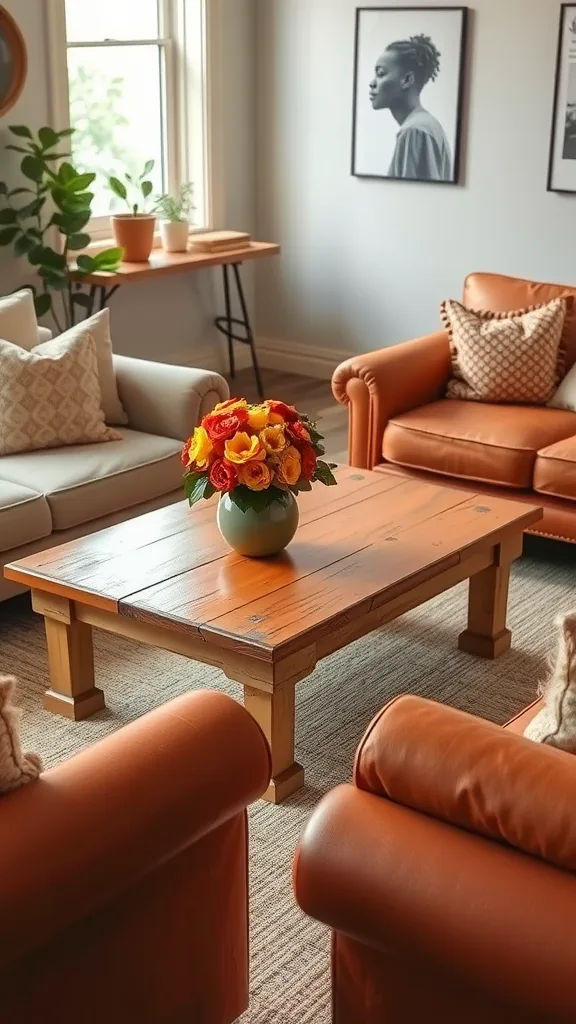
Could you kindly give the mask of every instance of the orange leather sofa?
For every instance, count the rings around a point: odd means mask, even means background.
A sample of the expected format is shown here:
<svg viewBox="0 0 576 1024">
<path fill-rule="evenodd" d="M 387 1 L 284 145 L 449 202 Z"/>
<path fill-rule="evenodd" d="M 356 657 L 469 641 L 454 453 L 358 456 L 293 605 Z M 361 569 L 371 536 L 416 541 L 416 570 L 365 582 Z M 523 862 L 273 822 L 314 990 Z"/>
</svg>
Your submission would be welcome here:
<svg viewBox="0 0 576 1024">
<path fill-rule="evenodd" d="M 266 740 L 252 717 L 232 699 L 213 693 L 194 693 L 172 703 L 117 732 L 0 801 L 0 1021 L 9 1024 L 232 1024 L 248 1005 L 247 805 L 262 795 L 270 779 L 270 758 Z"/>
<path fill-rule="evenodd" d="M 337 369 L 333 378 L 333 391 L 338 400 L 350 407 L 349 461 L 352 466 L 418 476 L 441 483 L 472 488 L 536 504 L 544 507 L 544 517 L 532 531 L 576 543 L 576 413 L 536 406 L 484 404 L 444 399 L 446 384 L 452 374 L 448 336 L 443 330 L 428 336 L 348 360 Z M 493 274 L 473 274 L 465 280 L 463 302 L 467 307 L 505 312 L 547 302 L 556 297 L 576 296 L 576 288 L 534 282 Z M 565 332 L 568 370 L 576 360 L 576 309 L 569 313 Z"/>
<path fill-rule="evenodd" d="M 370 726 L 357 754 L 353 785 L 340 786 L 321 801 L 305 829 L 294 863 L 294 892 L 303 911 L 333 928 L 333 1024 L 533 1024 L 572 1024 L 576 1019 L 574 913 L 576 902 L 576 773 L 572 756 L 519 736 L 537 707 L 527 710 L 506 729 L 416 697 L 401 697 L 386 708 Z"/>
</svg>

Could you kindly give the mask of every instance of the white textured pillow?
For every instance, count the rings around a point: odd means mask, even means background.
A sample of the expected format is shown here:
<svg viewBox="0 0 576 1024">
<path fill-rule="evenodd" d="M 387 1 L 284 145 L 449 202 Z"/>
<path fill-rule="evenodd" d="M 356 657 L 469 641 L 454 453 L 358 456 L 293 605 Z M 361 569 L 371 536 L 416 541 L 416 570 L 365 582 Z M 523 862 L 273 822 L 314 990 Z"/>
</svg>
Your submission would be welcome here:
<svg viewBox="0 0 576 1024">
<path fill-rule="evenodd" d="M 544 702 L 542 709 L 528 725 L 524 732 L 526 737 L 535 741 L 551 745 L 570 753 L 576 754 L 576 612 L 572 612 L 567 615 L 558 617 L 556 623 L 560 636 L 557 656 L 551 676 L 540 689 Z"/>
<path fill-rule="evenodd" d="M 116 425 L 124 425 L 128 423 L 128 418 L 122 406 L 117 389 L 110 330 L 110 312 L 107 308 L 82 321 L 59 337 L 66 341 L 79 336 L 89 331 L 95 341 L 102 406 L 106 423 Z M 0 330 L 0 338 L 3 336 Z"/>
<path fill-rule="evenodd" d="M 564 378 L 559 387 L 552 398 L 548 403 L 549 407 L 564 409 L 571 411 L 576 412 L 576 363 Z"/>
<path fill-rule="evenodd" d="M 29 353 L 19 346 L 0 339 L 0 455 L 85 443 L 119 440 L 121 436 L 105 425 L 102 409 L 95 343 L 89 331 L 68 339 L 64 335 L 42 344 Z"/>
<path fill-rule="evenodd" d="M 7 793 L 37 778 L 42 770 L 42 762 L 36 754 L 23 754 L 21 748 L 18 729 L 20 712 L 10 704 L 17 681 L 11 677 L 0 677 L 0 795 Z"/>
<path fill-rule="evenodd" d="M 9 295 L 0 297 L 0 338 L 4 339 L 27 350 L 31 349 L 38 344 L 38 324 L 36 316 L 32 290 L 24 289 Z"/>
</svg>

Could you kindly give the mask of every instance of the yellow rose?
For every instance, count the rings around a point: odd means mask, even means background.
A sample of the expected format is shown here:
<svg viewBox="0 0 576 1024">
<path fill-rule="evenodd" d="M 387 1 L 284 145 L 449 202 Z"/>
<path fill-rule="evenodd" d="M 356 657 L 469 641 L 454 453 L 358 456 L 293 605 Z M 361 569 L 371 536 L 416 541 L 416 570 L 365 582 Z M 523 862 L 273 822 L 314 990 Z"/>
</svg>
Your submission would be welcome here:
<svg viewBox="0 0 576 1024">
<path fill-rule="evenodd" d="M 267 453 L 271 455 L 276 455 L 280 453 L 286 448 L 287 444 L 283 426 L 279 424 L 277 425 L 268 427 L 261 431 L 259 436 L 262 444 Z"/>
<path fill-rule="evenodd" d="M 302 467 L 300 454 L 296 448 L 289 446 L 284 450 L 280 456 L 280 464 L 276 472 L 279 481 L 289 486 L 295 485 L 300 478 Z"/>
<path fill-rule="evenodd" d="M 248 424 L 250 428 L 258 433 L 264 429 L 268 425 L 269 419 L 269 413 L 268 408 L 264 405 L 250 406 L 249 409 Z"/>
<path fill-rule="evenodd" d="M 202 426 L 195 427 L 195 429 L 188 452 L 190 462 L 195 464 L 200 469 L 206 468 L 209 464 L 213 448 L 211 441 L 206 431 Z"/>
<path fill-rule="evenodd" d="M 225 458 L 230 462 L 236 465 L 241 465 L 253 461 L 264 461 L 266 457 L 266 453 L 257 435 L 252 436 L 247 433 L 242 431 L 238 431 L 233 438 L 225 442 Z"/>
<path fill-rule="evenodd" d="M 229 399 L 224 402 L 218 403 L 214 408 L 213 413 L 227 413 L 232 412 L 240 408 L 248 409 L 248 402 L 244 399 Z"/>
<path fill-rule="evenodd" d="M 238 479 L 241 484 L 254 491 L 261 491 L 267 489 L 272 484 L 272 474 L 265 462 L 259 461 L 252 461 L 238 467 Z"/>
</svg>

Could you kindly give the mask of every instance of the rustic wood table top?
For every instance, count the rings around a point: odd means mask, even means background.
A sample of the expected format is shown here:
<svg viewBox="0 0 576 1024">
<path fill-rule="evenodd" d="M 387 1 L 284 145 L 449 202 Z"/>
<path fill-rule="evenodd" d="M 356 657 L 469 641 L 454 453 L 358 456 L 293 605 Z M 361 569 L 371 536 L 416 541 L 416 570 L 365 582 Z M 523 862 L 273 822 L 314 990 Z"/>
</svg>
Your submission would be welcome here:
<svg viewBox="0 0 576 1024">
<path fill-rule="evenodd" d="M 254 241 L 243 247 L 217 252 L 200 252 L 191 248 L 185 253 L 168 253 L 160 248 L 153 249 L 149 261 L 136 263 L 123 262 L 117 271 L 112 273 L 100 271 L 86 275 L 79 274 L 72 268 L 69 275 L 72 280 L 81 280 L 83 284 L 112 288 L 116 286 L 140 282 L 147 279 L 168 276 L 189 271 L 231 264 L 238 264 L 279 254 L 281 250 L 280 244 Z M 93 254 L 99 249 L 93 249 L 89 251 Z"/>
<path fill-rule="evenodd" d="M 217 530 L 215 500 L 189 509 L 187 503 L 176 504 L 92 535 L 31 556 L 5 567 L 6 576 L 32 587 L 35 608 L 46 617 L 51 665 L 51 687 L 44 706 L 73 718 L 85 717 L 105 704 L 92 676 L 90 626 L 99 627 L 221 667 L 227 675 L 244 685 L 247 706 L 263 726 L 273 749 L 274 777 L 268 796 L 279 801 L 302 784 L 303 770 L 294 762 L 294 689 L 297 682 L 310 674 L 318 660 L 463 580 L 471 580 L 468 630 L 459 638 L 462 649 L 493 658 L 509 646 L 506 611 L 510 564 L 521 552 L 523 531 L 541 518 L 542 510 L 516 502 L 434 485 L 397 475 L 342 468 L 337 471 L 338 488 L 317 487 L 300 497 L 300 527 L 292 544 L 280 557 L 252 561 L 230 551 Z"/>
</svg>

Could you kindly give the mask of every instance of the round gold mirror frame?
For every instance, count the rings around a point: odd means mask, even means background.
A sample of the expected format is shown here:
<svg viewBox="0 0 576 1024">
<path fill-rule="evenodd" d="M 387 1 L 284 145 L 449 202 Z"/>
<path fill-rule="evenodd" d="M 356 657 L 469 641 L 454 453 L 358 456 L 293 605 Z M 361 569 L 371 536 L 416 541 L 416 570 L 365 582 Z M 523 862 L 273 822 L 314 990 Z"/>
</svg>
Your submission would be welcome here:
<svg viewBox="0 0 576 1024">
<path fill-rule="evenodd" d="M 0 64 L 3 58 L 2 47 L 3 42 L 8 48 L 10 56 L 11 74 L 7 90 L 0 98 L 0 117 L 7 113 L 14 105 L 21 95 L 26 79 L 28 66 L 26 45 L 23 35 L 11 14 L 2 6 L 0 6 Z"/>
</svg>

